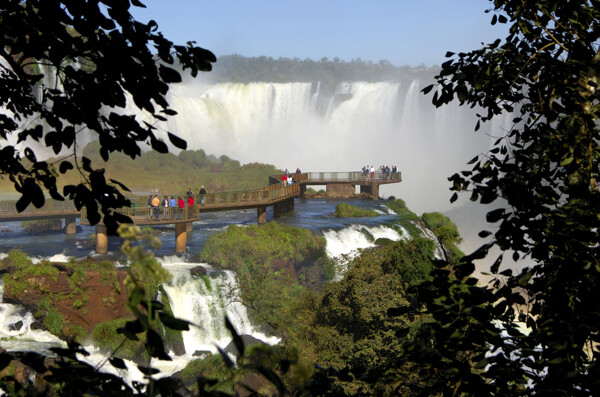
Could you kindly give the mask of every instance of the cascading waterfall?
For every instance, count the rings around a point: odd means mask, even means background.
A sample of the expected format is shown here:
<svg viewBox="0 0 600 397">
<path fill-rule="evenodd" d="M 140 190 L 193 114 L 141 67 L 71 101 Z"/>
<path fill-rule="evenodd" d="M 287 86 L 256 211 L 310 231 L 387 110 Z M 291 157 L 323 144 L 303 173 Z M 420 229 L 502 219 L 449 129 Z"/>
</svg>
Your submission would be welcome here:
<svg viewBox="0 0 600 397">
<path fill-rule="evenodd" d="M 444 249 L 442 247 L 439 241 L 432 231 L 429 229 L 424 227 L 417 223 L 413 224 L 419 229 L 423 236 L 424 237 L 428 238 L 434 242 L 435 246 L 434 255 L 436 259 L 443 260 L 445 259 Z"/>
<path fill-rule="evenodd" d="M 478 133 L 473 133 L 476 110 L 460 107 L 454 103 L 436 109 L 420 91 L 427 83 L 417 79 L 405 86 L 395 82 L 341 82 L 332 93 L 322 89 L 319 82 L 270 83 L 266 82 L 208 84 L 198 78 L 190 82 L 172 85 L 167 98 L 169 105 L 179 113 L 165 122 L 156 121 L 146 112 L 139 111 L 129 99 L 124 112 L 136 114 L 139 121 L 156 125 L 159 136 L 168 130 L 187 140 L 189 149 L 203 149 L 207 154 L 226 155 L 243 163 L 258 162 L 273 164 L 282 169 L 300 168 L 304 171 L 342 171 L 359 170 L 366 165 L 397 165 L 403 174 L 403 183 L 381 187 L 381 194 L 401 196 L 415 212 L 443 211 L 449 208 L 448 176 L 465 168 L 465 164 L 474 156 L 487 150 L 495 137 L 504 136 L 511 126 L 512 115 L 506 115 L 482 127 Z M 78 136 L 78 145 L 85 145 L 96 136 L 83 131 Z M 37 150 L 50 156 L 51 151 L 38 143 L 27 141 Z M 53 84 L 52 73 L 47 72 L 47 85 Z M 324 112 L 317 104 L 327 104 Z"/>
<path fill-rule="evenodd" d="M 206 266 L 207 274 L 199 277 L 192 276 L 189 269 L 201 264 L 172 263 L 164 266 L 173 274 L 173 280 L 163 286 L 171 302 L 174 316 L 187 320 L 197 325 L 182 334 L 187 354 L 205 351 L 216 352 L 215 343 L 223 348 L 233 339 L 224 324 L 225 315 L 229 318 L 238 333 L 250 335 L 267 343 L 273 344 L 278 342 L 277 338 L 269 337 L 262 333 L 249 321 L 246 309 L 242 304 L 231 299 L 236 294 L 237 282 L 234 272 L 230 271 L 219 271 Z"/>
<path fill-rule="evenodd" d="M 421 80 L 415 80 L 407 87 L 392 82 L 345 82 L 338 85 L 333 95 L 322 92 L 319 83 L 224 83 L 213 85 L 204 85 L 200 83 L 174 85 L 168 99 L 172 107 L 180 113 L 161 126 L 187 139 L 189 149 L 202 149 L 217 156 L 224 154 L 243 163 L 260 162 L 273 164 L 282 169 L 300 168 L 304 171 L 339 171 L 358 170 L 367 165 L 397 165 L 403 174 L 403 183 L 383 186 L 380 194 L 401 196 L 415 212 L 442 211 L 449 208 L 448 176 L 464 168 L 466 163 L 475 155 L 486 151 L 493 136 L 503 135 L 511 121 L 508 115 L 501 121 L 483 127 L 479 133 L 472 133 L 476 122 L 475 111 L 452 104 L 436 109 L 421 92 Z M 316 103 L 328 103 L 326 111 L 320 112 Z"/>
<path fill-rule="evenodd" d="M 386 226 L 368 227 L 354 224 L 349 227 L 339 230 L 328 230 L 323 233 L 326 240 L 326 250 L 328 257 L 332 259 L 337 263 L 335 281 L 340 280 L 348 268 L 347 266 L 349 261 L 356 257 L 361 249 L 372 247 L 376 246 L 375 241 L 380 238 L 384 238 L 395 241 L 403 239 L 409 238 L 409 233 L 404 229 L 400 227 L 396 230 Z"/>
</svg>

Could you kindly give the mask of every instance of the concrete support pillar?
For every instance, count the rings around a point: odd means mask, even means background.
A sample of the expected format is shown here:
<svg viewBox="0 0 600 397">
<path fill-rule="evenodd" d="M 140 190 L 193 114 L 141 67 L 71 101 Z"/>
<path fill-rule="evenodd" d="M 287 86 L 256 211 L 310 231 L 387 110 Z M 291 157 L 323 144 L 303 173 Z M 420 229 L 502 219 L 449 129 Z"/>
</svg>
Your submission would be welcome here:
<svg viewBox="0 0 600 397">
<path fill-rule="evenodd" d="M 301 184 L 300 187 L 300 197 L 304 197 L 306 192 L 306 190 L 307 188 L 305 184 Z"/>
<path fill-rule="evenodd" d="M 353 184 L 347 183 L 328 183 L 326 186 L 327 197 L 332 198 L 350 198 L 354 196 L 354 191 L 355 189 Z"/>
<path fill-rule="evenodd" d="M 371 194 L 373 198 L 373 200 L 379 200 L 379 184 L 375 183 L 377 182 L 372 182 L 371 187 Z"/>
<path fill-rule="evenodd" d="M 187 238 L 187 225 L 192 223 L 176 223 L 175 226 L 176 249 L 176 252 L 183 252 L 186 250 Z"/>
<path fill-rule="evenodd" d="M 273 210 L 274 218 L 278 218 L 281 216 L 282 212 L 282 203 L 275 203 L 273 206 Z"/>
<path fill-rule="evenodd" d="M 77 231 L 76 224 L 76 217 L 66 217 L 65 220 L 65 233 L 68 235 L 72 235 L 76 234 L 76 229 Z"/>
<path fill-rule="evenodd" d="M 266 222 L 266 207 L 257 207 L 257 223 L 260 224 L 265 224 Z"/>
<path fill-rule="evenodd" d="M 186 231 L 187 233 L 191 233 L 193 230 L 193 224 L 192 222 L 188 222 L 184 224 L 186 225 Z"/>
<path fill-rule="evenodd" d="M 107 252 L 107 246 L 108 240 L 106 227 L 103 223 L 102 225 L 96 225 L 96 253 L 101 254 L 106 254 Z"/>
<path fill-rule="evenodd" d="M 295 202 L 293 197 L 288 200 L 288 211 L 293 211 L 295 207 Z"/>
</svg>

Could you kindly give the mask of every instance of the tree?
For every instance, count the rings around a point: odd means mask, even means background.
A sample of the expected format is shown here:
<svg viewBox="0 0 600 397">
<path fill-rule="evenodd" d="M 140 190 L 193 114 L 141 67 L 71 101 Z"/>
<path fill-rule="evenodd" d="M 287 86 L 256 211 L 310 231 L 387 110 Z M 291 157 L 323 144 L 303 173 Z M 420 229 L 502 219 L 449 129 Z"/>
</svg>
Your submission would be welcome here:
<svg viewBox="0 0 600 397">
<path fill-rule="evenodd" d="M 598 92 L 600 20 L 600 0 L 571 1 L 551 0 L 543 1 L 497 0 L 493 2 L 491 23 L 510 23 L 508 36 L 475 51 L 446 55 L 452 58 L 443 64 L 435 85 L 424 88 L 425 94 L 433 90 L 433 103 L 438 107 L 455 99 L 478 110 L 477 130 L 498 115 L 508 112 L 514 115 L 514 126 L 503 136 L 498 138 L 490 151 L 471 160 L 472 168 L 451 176 L 452 190 L 471 193 L 471 200 L 484 204 L 499 202 L 503 207 L 487 212 L 487 221 L 496 225 L 495 232 L 482 231 L 479 236 L 491 239 L 452 270 L 442 266 L 434 272 L 435 281 L 421 285 L 420 293 L 436 321 L 423 325 L 422 332 L 430 336 L 430 346 L 408 346 L 413 362 L 424 361 L 431 363 L 422 370 L 429 375 L 429 392 L 502 395 L 530 394 L 545 395 L 598 395 L 600 391 L 599 369 L 600 315 L 599 301 L 600 247 L 598 243 L 600 196 L 597 182 L 600 156 L 598 120 L 600 105 Z M 490 268 L 495 280 L 485 286 L 477 286 L 473 274 L 473 260 L 484 257 L 492 246 L 512 252 L 515 260 L 527 258 L 534 264 L 514 272 L 502 268 L 502 254 Z"/>
<path fill-rule="evenodd" d="M 117 222 L 126 220 L 112 209 L 129 204 L 121 191 L 128 188 L 114 180 L 106 180 L 103 169 L 95 169 L 90 160 L 76 152 L 83 132 L 88 131 L 100 141 L 100 155 L 106 161 L 115 150 L 134 158 L 141 155 L 140 144 L 147 144 L 157 152 L 168 153 L 168 145 L 160 138 L 167 138 L 177 148 L 186 148 L 186 142 L 170 132 L 161 137 L 151 122 L 140 121 L 125 108 L 128 102 L 157 122 L 175 114 L 165 99 L 170 83 L 182 81 L 175 62 L 195 76 L 200 71 L 209 71 L 216 58 L 210 51 L 197 47 L 191 41 L 184 45 L 175 45 L 158 32 L 155 21 L 145 24 L 135 20 L 129 12 L 130 6 L 145 7 L 139 0 L 68 1 L 64 0 L 4 0 L 0 8 L 0 103 L 5 111 L 0 114 L 0 176 L 8 176 L 21 196 L 16 206 L 21 211 L 31 203 L 39 208 L 45 203 L 43 187 L 53 199 L 62 200 L 66 197 L 73 200 L 78 209 L 85 206 L 91 224 L 99 222 L 102 214 L 109 231 L 116 230 Z M 65 186 L 62 193 L 57 189 L 57 178 L 74 168 L 82 175 L 82 183 Z M 61 158 L 52 164 L 41 159 L 40 148 L 48 147 Z"/>
</svg>

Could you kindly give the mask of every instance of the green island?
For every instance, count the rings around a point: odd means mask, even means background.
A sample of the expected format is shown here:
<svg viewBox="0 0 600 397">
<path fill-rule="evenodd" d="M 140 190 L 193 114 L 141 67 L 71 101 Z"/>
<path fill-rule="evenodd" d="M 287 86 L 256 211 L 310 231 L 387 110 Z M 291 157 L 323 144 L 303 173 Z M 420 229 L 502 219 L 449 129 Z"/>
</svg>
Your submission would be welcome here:
<svg viewBox="0 0 600 397">
<path fill-rule="evenodd" d="M 373 210 L 369 209 L 365 209 L 345 203 L 340 203 L 336 206 L 334 216 L 343 218 L 350 217 L 374 217 L 379 215 L 379 213 Z"/>
</svg>

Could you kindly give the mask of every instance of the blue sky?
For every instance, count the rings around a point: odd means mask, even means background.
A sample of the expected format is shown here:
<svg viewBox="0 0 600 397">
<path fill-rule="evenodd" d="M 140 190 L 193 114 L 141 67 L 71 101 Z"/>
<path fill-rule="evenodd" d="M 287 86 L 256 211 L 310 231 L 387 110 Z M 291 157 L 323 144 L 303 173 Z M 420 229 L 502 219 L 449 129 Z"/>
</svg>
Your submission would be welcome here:
<svg viewBox="0 0 600 397">
<path fill-rule="evenodd" d="M 417 66 L 422 63 L 428 66 L 443 63 L 446 51 L 459 52 L 479 48 L 482 42 L 488 43 L 499 37 L 505 37 L 506 25 L 490 26 L 492 14 L 483 12 L 492 6 L 489 0 L 314 0 L 210 0 L 141 0 L 148 8 L 132 10 L 134 16 L 142 21 L 155 20 L 166 37 L 178 44 L 193 41 L 218 55 L 238 54 L 246 56 L 268 56 L 320 60 L 323 56 L 331 59 L 337 57 L 345 61 L 359 58 L 376 62 L 384 58 L 395 65 Z"/>
</svg>

